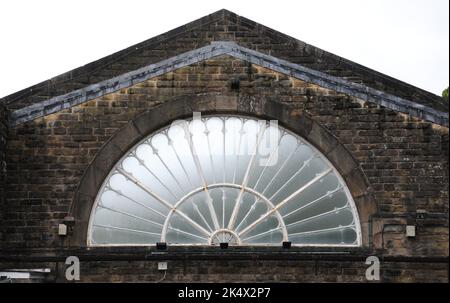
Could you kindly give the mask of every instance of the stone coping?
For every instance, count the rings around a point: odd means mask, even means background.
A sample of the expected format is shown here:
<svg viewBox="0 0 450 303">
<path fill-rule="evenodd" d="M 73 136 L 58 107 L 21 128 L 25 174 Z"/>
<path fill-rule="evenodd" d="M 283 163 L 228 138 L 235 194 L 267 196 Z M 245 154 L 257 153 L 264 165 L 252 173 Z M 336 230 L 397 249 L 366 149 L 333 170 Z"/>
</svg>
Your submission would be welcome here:
<svg viewBox="0 0 450 303">
<path fill-rule="evenodd" d="M 430 107 L 414 102 L 356 83 L 318 71 L 243 47 L 234 42 L 224 41 L 216 41 L 207 46 L 192 50 L 170 58 L 95 84 L 89 85 L 83 88 L 13 111 L 11 115 L 11 125 L 18 125 L 74 106 L 150 79 L 202 61 L 223 55 L 228 55 L 284 74 L 301 80 L 357 98 L 364 101 L 376 103 L 381 106 L 441 125 L 448 126 L 448 113 L 439 111 Z"/>
</svg>

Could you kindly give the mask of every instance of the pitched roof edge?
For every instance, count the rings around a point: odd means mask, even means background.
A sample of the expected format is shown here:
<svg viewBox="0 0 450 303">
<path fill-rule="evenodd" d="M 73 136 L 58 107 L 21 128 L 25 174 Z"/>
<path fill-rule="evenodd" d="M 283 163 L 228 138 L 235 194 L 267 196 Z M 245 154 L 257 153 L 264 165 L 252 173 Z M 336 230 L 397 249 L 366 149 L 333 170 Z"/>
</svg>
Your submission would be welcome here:
<svg viewBox="0 0 450 303">
<path fill-rule="evenodd" d="M 0 102 L 3 102 L 9 104 L 17 100 L 34 94 L 34 92 L 45 86 L 55 85 L 76 79 L 81 76 L 85 76 L 86 74 L 90 74 L 119 60 L 130 54 L 150 45 L 171 39 L 186 32 L 209 23 L 218 21 L 224 18 L 229 12 L 224 9 L 222 9 L 213 13 L 195 20 L 186 24 L 131 46 L 124 49 L 101 58 L 97 60 L 71 70 L 16 92 L 0 98 Z"/>
<path fill-rule="evenodd" d="M 435 102 L 440 103 L 440 105 L 448 108 L 448 104 L 445 103 L 442 97 L 426 90 L 413 85 L 365 66 L 317 47 L 278 31 L 249 19 L 226 10 L 223 12 L 229 17 L 234 18 L 255 27 L 259 27 L 259 30 L 266 31 L 278 37 L 287 41 L 294 42 L 294 41 L 298 44 L 307 49 L 318 57 L 330 60 L 335 60 L 341 64 L 345 65 L 346 69 L 357 70 L 367 75 L 378 77 L 381 81 L 387 81 L 400 86 L 410 89 L 412 89 L 417 93 L 431 99 Z"/>
<path fill-rule="evenodd" d="M 160 43 L 192 30 L 198 27 L 227 18 L 232 21 L 246 23 L 243 25 L 257 28 L 261 32 L 265 32 L 291 43 L 295 43 L 322 60 L 339 62 L 345 69 L 353 71 L 376 81 L 390 85 L 399 86 L 412 91 L 423 99 L 435 104 L 438 109 L 448 112 L 448 104 L 444 102 L 443 98 L 437 95 L 364 66 L 311 45 L 304 42 L 234 13 L 225 9 L 220 10 L 159 35 L 97 60 L 29 87 L 1 98 L 0 101 L 9 104 L 26 97 L 32 96 L 38 91 L 44 87 L 49 86 L 56 86 L 65 82 L 78 79 L 80 77 L 87 76 L 119 60 L 132 53 L 150 45 Z M 87 82 L 86 85 L 91 85 Z"/>
<path fill-rule="evenodd" d="M 229 55 L 273 70 L 310 83 L 355 97 L 364 101 L 373 102 L 390 109 L 401 112 L 448 127 L 448 114 L 434 109 L 360 84 L 355 83 L 314 70 L 240 46 L 234 42 L 218 41 L 205 46 L 144 67 L 98 83 L 89 85 L 81 89 L 40 102 L 12 112 L 12 124 L 17 125 L 82 103 L 136 84 L 177 69 L 186 66 L 221 55 Z"/>
</svg>

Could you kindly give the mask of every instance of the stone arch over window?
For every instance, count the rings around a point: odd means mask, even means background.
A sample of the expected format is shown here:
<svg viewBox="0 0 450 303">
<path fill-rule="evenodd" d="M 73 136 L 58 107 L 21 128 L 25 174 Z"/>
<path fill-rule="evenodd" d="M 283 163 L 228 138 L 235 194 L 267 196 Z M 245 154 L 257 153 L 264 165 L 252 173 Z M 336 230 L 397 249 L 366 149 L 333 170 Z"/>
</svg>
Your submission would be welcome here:
<svg viewBox="0 0 450 303">
<path fill-rule="evenodd" d="M 369 187 L 365 177 L 355 160 L 336 138 L 306 115 L 300 112 L 293 111 L 287 106 L 263 98 L 258 101 L 240 102 L 236 96 L 205 95 L 200 97 L 196 96 L 189 96 L 166 102 L 141 114 L 118 131 L 101 149 L 83 176 L 71 208 L 71 214 L 75 219 L 74 233 L 69 239 L 68 245 L 82 246 L 125 245 L 152 245 L 159 241 L 166 241 L 181 244 L 217 244 L 221 242 L 246 245 L 261 244 L 275 245 L 290 240 L 295 244 L 303 243 L 308 245 L 308 233 L 300 229 L 296 232 L 288 230 L 297 223 L 291 221 L 288 229 L 283 217 L 289 213 L 279 213 L 275 204 L 262 193 L 249 187 L 237 186 L 246 180 L 238 182 L 216 182 L 210 190 L 215 196 L 219 191 L 231 195 L 248 195 L 247 201 L 262 201 L 265 209 L 260 215 L 264 216 L 270 214 L 271 223 L 258 224 L 263 226 L 261 230 L 253 231 L 252 220 L 238 228 L 233 223 L 240 224 L 249 210 L 235 212 L 235 207 L 230 208 L 228 215 L 222 214 L 219 221 L 215 215 L 213 203 L 202 205 L 191 202 L 199 195 L 206 194 L 201 188 L 177 194 L 183 196 L 176 204 L 166 205 L 166 210 L 152 209 L 163 215 L 162 222 L 158 222 L 106 205 L 98 208 L 102 193 L 110 184 L 112 175 L 116 174 L 125 180 L 137 184 L 138 180 L 123 170 L 122 164 L 118 173 L 118 164 L 125 160 L 130 151 L 146 142 L 161 130 L 165 130 L 176 119 L 192 119 L 192 112 L 201 112 L 203 117 L 216 117 L 220 119 L 233 116 L 247 121 L 266 120 L 277 120 L 280 126 L 294 138 L 311 150 L 311 156 L 317 155 L 329 168 L 317 173 L 315 182 L 329 175 L 334 176 L 338 181 L 333 189 L 329 189 L 315 198 L 326 197 L 333 194 L 333 190 L 341 190 L 347 198 L 346 203 L 310 216 L 316 216 L 323 229 L 328 229 L 323 219 L 329 213 L 350 211 L 352 219 L 345 224 L 334 223 L 338 226 L 329 226 L 330 231 L 346 231 L 347 239 L 338 243 L 323 241 L 310 241 L 311 246 L 369 246 L 370 242 L 369 232 L 370 218 L 377 208 L 369 192 Z M 129 232 L 139 234 L 139 229 L 132 230 L 126 227 L 109 225 L 104 219 L 115 214 L 134 220 L 140 220 L 158 227 L 153 231 L 145 231 L 142 242 L 107 238 L 116 231 L 125 234 Z M 182 211 L 172 211 L 176 208 L 180 209 L 183 204 L 193 209 L 193 203 L 197 208 L 196 220 Z M 167 200 L 150 190 L 150 197 L 162 200 L 157 203 Z M 200 201 L 219 200 L 220 196 L 209 199 L 200 199 Z M 105 216 L 97 215 L 97 211 L 111 214 Z M 306 217 L 297 221 L 303 222 L 311 220 Z M 183 229 L 182 220 L 190 228 Z M 299 236 L 289 238 L 288 233 Z M 249 209 L 254 205 L 249 202 Z M 296 194 L 293 189 L 290 195 Z M 199 183 L 201 178 L 198 174 Z M 168 229 L 169 225 L 172 233 Z"/>
</svg>

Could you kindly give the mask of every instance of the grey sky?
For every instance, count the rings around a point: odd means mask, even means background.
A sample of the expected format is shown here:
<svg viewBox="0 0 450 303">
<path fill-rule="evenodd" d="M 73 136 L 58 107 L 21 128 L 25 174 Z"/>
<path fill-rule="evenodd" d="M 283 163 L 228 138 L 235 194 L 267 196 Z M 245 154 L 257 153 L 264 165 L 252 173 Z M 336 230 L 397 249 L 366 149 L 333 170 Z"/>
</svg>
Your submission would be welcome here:
<svg viewBox="0 0 450 303">
<path fill-rule="evenodd" d="M 246 1 L 240 0 L 214 1 L 199 1 L 89 0 L 68 1 L 56 0 L 26 1 L 22 0 L 2 0 L 0 4 L 0 97 L 4 96 L 93 61 L 223 8 L 227 9 L 308 43 L 439 95 L 449 82 L 449 0 L 443 0 L 299 0 L 295 1 L 271 0 Z"/>
</svg>

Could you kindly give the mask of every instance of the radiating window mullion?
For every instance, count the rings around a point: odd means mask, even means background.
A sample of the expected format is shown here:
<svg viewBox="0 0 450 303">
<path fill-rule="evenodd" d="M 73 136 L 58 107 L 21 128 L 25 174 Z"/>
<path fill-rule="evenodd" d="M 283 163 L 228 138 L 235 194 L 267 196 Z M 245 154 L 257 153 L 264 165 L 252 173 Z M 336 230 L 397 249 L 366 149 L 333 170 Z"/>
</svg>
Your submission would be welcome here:
<svg viewBox="0 0 450 303">
<path fill-rule="evenodd" d="M 347 209 L 348 209 L 348 205 L 346 204 L 345 206 L 338 208 L 325 212 L 321 213 L 317 215 L 313 216 L 297 221 L 290 224 L 286 225 L 286 229 L 287 228 L 313 220 L 330 214 L 337 213 L 342 210 Z"/>
<path fill-rule="evenodd" d="M 297 196 L 306 189 L 313 184 L 325 176 L 333 170 L 330 167 L 329 169 L 322 173 L 318 175 L 303 186 L 298 190 L 285 199 L 277 205 L 276 205 L 274 209 L 270 210 L 269 211 L 254 222 L 248 226 L 243 230 L 239 232 L 239 236 L 246 234 L 249 231 L 262 222 L 266 218 L 275 212 L 282 207 L 292 199 L 292 198 Z"/>
<path fill-rule="evenodd" d="M 174 228 L 170 226 L 168 226 L 168 229 L 173 231 L 188 235 L 192 237 L 198 238 L 203 240 L 208 241 L 208 239 L 200 236 L 198 235 L 193 234 L 182 230 L 177 228 Z"/>
<path fill-rule="evenodd" d="M 278 204 L 277 203 L 276 209 L 280 209 L 282 207 L 290 201 L 301 193 L 312 185 L 326 176 L 331 172 L 332 172 L 332 168 L 329 168 L 323 172 L 319 174 L 314 178 L 304 185 L 299 189 L 286 198 Z"/>
<path fill-rule="evenodd" d="M 184 166 L 181 161 L 177 152 L 173 145 L 169 142 L 169 144 L 174 152 L 178 161 L 182 168 L 185 174 L 188 181 L 192 188 L 194 188 L 194 186 L 190 179 Z M 201 213 L 197 206 L 192 198 L 189 199 L 195 207 L 196 212 L 198 213 L 202 220 L 210 230 L 212 233 L 212 230 L 207 221 Z M 171 140 L 170 138 L 168 139 Z"/>
<path fill-rule="evenodd" d="M 345 225 L 347 226 L 342 226 L 330 228 L 317 230 L 301 232 L 297 233 L 293 233 L 288 236 L 292 237 L 302 235 L 306 235 L 318 233 L 323 233 L 332 231 L 336 231 L 343 230 L 349 228 L 354 229 L 354 225 Z"/>
<path fill-rule="evenodd" d="M 298 144 L 294 150 L 292 150 L 288 157 L 287 157 L 283 163 L 278 169 L 264 189 L 265 190 L 261 191 L 262 195 L 264 195 L 268 188 L 269 189 L 273 182 L 277 177 L 279 173 L 283 170 L 285 166 L 290 160 L 302 144 L 301 142 L 300 144 Z"/>
<path fill-rule="evenodd" d="M 192 188 L 194 188 L 194 186 L 190 179 L 184 166 L 180 159 L 178 154 L 176 150 L 173 145 L 169 143 L 169 144 L 174 152 L 178 161 L 182 168 L 185 174 L 188 181 Z M 189 199 L 195 207 L 196 212 L 198 213 L 202 220 L 205 224 L 210 230 L 212 233 L 212 230 L 204 216 L 203 216 L 192 198 L 189 198 Z M 170 141 L 170 138 L 169 139 Z"/>
<path fill-rule="evenodd" d="M 180 215 L 195 228 L 200 231 L 209 236 L 209 232 L 194 221 L 181 211 L 176 209 L 173 209 L 171 204 L 160 197 L 141 182 L 121 168 L 117 167 L 117 170 L 121 173 L 126 177 L 133 181 L 133 182 L 151 195 L 171 210 L 176 212 Z"/>
<path fill-rule="evenodd" d="M 183 212 L 177 209 L 173 209 L 173 211 L 182 217 L 188 222 L 195 228 L 199 231 L 208 236 L 210 235 L 210 232 L 208 231 L 196 222 L 193 220 Z"/>
<path fill-rule="evenodd" d="M 240 152 L 241 146 L 242 136 L 244 133 L 244 127 L 245 121 L 241 120 L 242 124 L 240 131 L 238 132 L 239 134 L 239 140 L 237 152 L 235 166 L 233 174 L 233 179 L 232 183 L 235 184 L 236 182 L 236 177 L 237 169 L 239 164 Z"/>
<path fill-rule="evenodd" d="M 283 228 L 280 226 L 277 227 L 269 230 L 252 236 L 245 238 L 242 239 L 243 242 L 248 241 L 248 240 L 256 238 L 261 237 L 268 234 L 281 230 Z"/>
<path fill-rule="evenodd" d="M 156 155 L 163 165 L 167 171 L 171 176 L 181 190 L 181 192 L 183 192 L 185 191 L 171 170 L 167 165 L 164 160 L 163 160 L 159 154 L 159 150 L 153 146 L 153 145 L 150 140 L 148 143 L 151 147 L 153 149 L 153 153 Z"/>
<path fill-rule="evenodd" d="M 137 185 L 142 189 L 152 196 L 169 209 L 172 209 L 172 205 L 168 202 L 155 193 L 144 184 L 135 178 L 135 177 L 128 173 L 123 169 L 119 167 L 117 167 L 117 169 L 120 173 L 133 182 Z"/>
<path fill-rule="evenodd" d="M 139 158 L 134 150 L 131 154 L 138 162 L 139 163 L 144 166 L 145 169 L 161 184 L 169 193 L 175 200 L 176 200 L 180 199 L 172 192 L 172 190 L 165 185 L 164 182 L 161 181 L 159 177 L 150 170 L 145 163 L 145 161 Z"/>
<path fill-rule="evenodd" d="M 281 134 L 276 147 L 274 151 L 272 151 L 269 157 L 268 162 L 269 163 L 271 163 L 272 160 L 274 155 L 277 154 L 278 151 L 280 146 L 281 141 L 285 134 Z M 254 186 L 252 187 L 256 190 L 259 183 L 266 170 L 269 165 L 265 165 L 256 182 Z"/>
<path fill-rule="evenodd" d="M 283 218 L 286 218 L 292 215 L 293 214 L 298 212 L 324 199 L 337 192 L 343 188 L 344 187 L 340 186 L 334 190 L 330 192 L 328 192 L 324 195 L 302 206 L 297 209 L 294 210 L 287 214 L 283 215 Z"/>
<path fill-rule="evenodd" d="M 261 201 L 261 198 L 258 197 L 246 213 L 243 218 L 240 222 L 236 227 L 235 230 L 239 230 L 240 226 L 244 223 L 250 214 L 254 209 L 254 208 L 259 201 Z"/>
<path fill-rule="evenodd" d="M 174 152 L 176 156 L 177 160 L 181 166 L 184 173 L 186 177 L 186 178 L 193 189 L 195 187 L 192 182 L 186 169 L 184 165 L 180 159 L 177 151 L 173 145 L 173 143 L 171 139 L 169 137 L 169 144 Z"/>
<path fill-rule="evenodd" d="M 205 129 L 204 133 L 206 137 L 207 142 L 209 159 L 211 164 L 212 173 L 213 179 L 213 183 L 216 183 L 215 167 L 213 159 L 211 150 L 209 137 L 210 131 L 208 130 L 208 126 L 206 122 L 203 122 Z"/>
<path fill-rule="evenodd" d="M 93 226 L 107 229 L 112 229 L 124 231 L 138 233 L 146 234 L 160 237 L 160 234 L 146 231 L 139 230 L 127 228 L 118 227 L 105 225 L 98 224 L 94 224 Z"/>
<path fill-rule="evenodd" d="M 193 203 L 194 206 L 193 206 L 195 210 L 198 214 L 202 220 L 205 225 L 207 226 L 211 233 L 212 231 L 213 233 L 213 229 L 210 226 L 205 218 L 199 209 L 197 203 L 196 205 L 194 201 Z M 193 201 L 192 198 L 191 201 Z"/>
<path fill-rule="evenodd" d="M 253 153 L 250 160 L 244 175 L 242 183 L 242 187 L 237 198 L 235 202 L 235 205 L 228 225 L 228 229 L 232 230 L 234 228 L 236 217 L 240 207 L 240 202 L 249 178 L 250 170 L 256 157 L 261 140 L 263 135 L 267 128 L 267 126 L 265 122 L 259 131 L 258 135 L 257 140 L 254 147 Z"/>
<path fill-rule="evenodd" d="M 195 146 L 193 144 L 191 134 L 188 128 L 188 127 L 186 120 L 183 124 L 185 132 L 186 137 L 188 141 L 188 144 L 199 174 L 202 179 L 204 186 L 204 190 L 205 192 L 208 196 L 207 201 L 206 201 L 212 218 L 215 229 L 219 229 L 220 227 L 218 221 L 217 215 L 212 204 L 212 198 L 208 190 L 208 185 L 207 183 L 201 167 L 200 162 L 198 158 L 198 155 L 195 150 Z"/>
<path fill-rule="evenodd" d="M 227 182 L 226 181 L 226 118 L 222 118 L 221 120 L 223 124 L 222 125 L 223 146 L 223 183 Z"/>
<path fill-rule="evenodd" d="M 106 187 L 106 189 L 110 190 L 121 196 L 122 196 L 131 201 L 159 215 L 164 218 L 167 216 L 149 206 L 146 205 L 133 199 L 133 198 L 127 196 L 123 193 L 120 191 L 116 190 L 109 186 L 110 187 Z"/>
<path fill-rule="evenodd" d="M 310 158 L 305 161 L 299 169 L 300 170 L 297 170 L 295 174 L 290 177 L 269 199 L 270 200 L 271 200 L 284 188 L 295 178 L 303 171 L 305 167 L 307 167 L 310 162 L 315 158 L 317 157 L 317 154 L 313 154 Z"/>
<path fill-rule="evenodd" d="M 120 214 L 137 219 L 160 227 L 163 227 L 163 224 L 155 222 L 151 220 L 143 218 L 139 216 L 134 215 L 129 213 L 117 210 L 111 208 L 101 204 L 99 204 L 99 207 L 106 209 L 113 212 Z"/>
<path fill-rule="evenodd" d="M 222 228 L 225 228 L 225 206 L 226 196 L 225 189 L 222 188 Z"/>
</svg>

